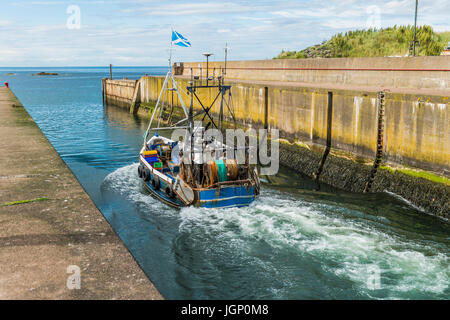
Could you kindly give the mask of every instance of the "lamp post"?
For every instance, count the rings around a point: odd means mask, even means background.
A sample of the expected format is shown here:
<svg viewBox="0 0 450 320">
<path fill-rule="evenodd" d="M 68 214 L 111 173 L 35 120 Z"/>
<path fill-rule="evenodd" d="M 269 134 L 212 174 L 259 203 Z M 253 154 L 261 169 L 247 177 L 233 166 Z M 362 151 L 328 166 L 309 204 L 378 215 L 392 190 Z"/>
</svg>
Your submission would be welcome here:
<svg viewBox="0 0 450 320">
<path fill-rule="evenodd" d="M 417 55 L 416 54 L 416 29 L 417 17 L 418 1 L 419 0 L 416 0 L 415 5 L 415 14 L 414 27 L 413 44 L 413 56 Z"/>
<path fill-rule="evenodd" d="M 225 66 L 224 65 L 224 70 L 223 74 L 226 75 L 227 62 L 227 58 L 228 50 L 229 49 L 227 43 L 226 44 L 224 49 L 225 51 L 225 58 L 224 62 Z"/>
</svg>

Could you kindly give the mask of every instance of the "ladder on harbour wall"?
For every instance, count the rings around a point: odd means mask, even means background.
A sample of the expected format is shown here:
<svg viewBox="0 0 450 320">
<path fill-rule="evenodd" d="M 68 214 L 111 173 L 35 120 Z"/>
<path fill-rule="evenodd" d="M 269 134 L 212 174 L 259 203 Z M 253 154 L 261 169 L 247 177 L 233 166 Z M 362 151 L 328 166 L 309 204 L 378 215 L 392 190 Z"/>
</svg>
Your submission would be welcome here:
<svg viewBox="0 0 450 320">
<path fill-rule="evenodd" d="M 382 91 L 378 93 L 378 116 L 377 139 L 377 144 L 376 155 L 372 169 L 368 180 L 365 185 L 363 192 L 365 193 L 369 192 L 380 164 L 381 164 L 383 153 L 383 148 L 384 126 L 385 100 L 385 92 Z"/>
</svg>

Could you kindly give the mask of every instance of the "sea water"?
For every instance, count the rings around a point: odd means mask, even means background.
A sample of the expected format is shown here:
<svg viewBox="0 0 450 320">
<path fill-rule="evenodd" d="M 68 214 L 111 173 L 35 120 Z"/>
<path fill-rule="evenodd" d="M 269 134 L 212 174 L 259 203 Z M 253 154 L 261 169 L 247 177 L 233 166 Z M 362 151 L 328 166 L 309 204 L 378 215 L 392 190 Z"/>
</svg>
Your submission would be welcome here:
<svg viewBox="0 0 450 320">
<path fill-rule="evenodd" d="M 109 77 L 109 68 L 0 68 L 0 83 L 7 82 L 57 151 L 68 165 L 145 272 L 167 299 L 448 299 L 450 295 L 450 277 L 449 262 L 450 228 L 449 224 L 422 212 L 394 194 L 353 194 L 322 186 L 320 191 L 315 191 L 315 186 L 308 178 L 283 168 L 277 176 L 263 177 L 264 184 L 261 196 L 247 208 L 213 209 L 192 208 L 174 209 L 151 197 L 145 189 L 137 174 L 138 154 L 148 122 L 119 108 L 102 106 L 101 78 Z M 113 68 L 114 78 L 138 79 L 145 74 L 164 75 L 168 69 L 162 67 L 138 67 L 134 68 Z M 56 72 L 59 76 L 32 76 L 39 71 Z"/>
</svg>

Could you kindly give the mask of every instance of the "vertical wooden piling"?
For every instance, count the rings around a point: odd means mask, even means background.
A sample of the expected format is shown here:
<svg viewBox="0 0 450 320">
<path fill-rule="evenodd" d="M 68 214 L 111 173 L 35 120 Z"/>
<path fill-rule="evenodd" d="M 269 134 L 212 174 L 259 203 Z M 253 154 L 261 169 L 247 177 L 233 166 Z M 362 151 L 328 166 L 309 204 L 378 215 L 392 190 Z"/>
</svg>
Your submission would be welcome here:
<svg viewBox="0 0 450 320">
<path fill-rule="evenodd" d="M 134 92 L 132 100 L 130 107 L 130 113 L 135 114 L 136 114 L 140 106 L 141 101 L 140 97 L 141 95 L 140 84 L 140 80 L 136 80 L 135 85 Z"/>
<path fill-rule="evenodd" d="M 332 120 L 333 98 L 333 94 L 332 92 L 328 92 L 328 100 L 327 121 L 327 134 L 326 147 L 317 171 L 314 175 L 313 173 L 313 177 L 317 182 L 319 179 L 320 174 L 323 170 L 324 164 L 330 151 L 331 147 L 332 125 Z"/>
</svg>

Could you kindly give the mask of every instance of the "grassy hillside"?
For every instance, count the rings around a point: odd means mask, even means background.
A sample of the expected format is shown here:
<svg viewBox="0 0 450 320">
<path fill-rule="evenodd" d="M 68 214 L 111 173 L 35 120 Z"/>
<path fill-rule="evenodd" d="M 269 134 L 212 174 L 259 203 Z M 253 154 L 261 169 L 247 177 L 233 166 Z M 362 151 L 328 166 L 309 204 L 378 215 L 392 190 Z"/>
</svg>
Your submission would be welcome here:
<svg viewBox="0 0 450 320">
<path fill-rule="evenodd" d="M 389 56 L 404 56 L 408 54 L 409 50 L 409 45 L 413 38 L 413 26 L 398 26 L 377 30 L 372 29 L 349 31 L 344 34 L 340 33 L 334 36 L 329 40 L 318 45 L 312 46 L 300 51 L 283 51 L 274 59 L 295 58 L 309 58 L 320 57 L 324 58 L 341 57 L 366 57 Z M 428 55 L 439 55 L 450 40 L 450 32 L 435 33 L 432 28 L 433 27 L 424 25 L 417 28 L 417 38 L 420 42 L 419 55 L 423 56 Z"/>
<path fill-rule="evenodd" d="M 438 34 L 440 38 L 440 40 L 445 47 L 447 46 L 447 45 L 450 41 L 450 31 L 446 31 L 448 32 L 444 32 L 438 33 Z"/>
</svg>

